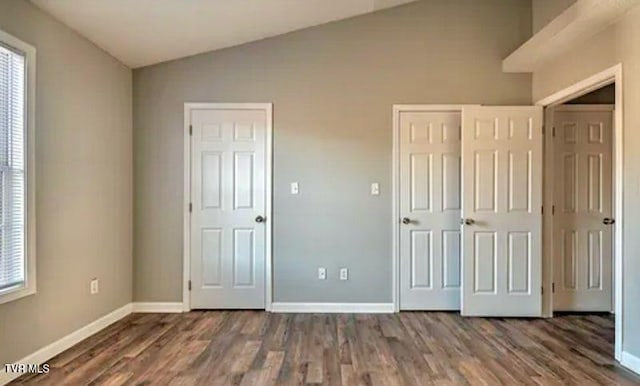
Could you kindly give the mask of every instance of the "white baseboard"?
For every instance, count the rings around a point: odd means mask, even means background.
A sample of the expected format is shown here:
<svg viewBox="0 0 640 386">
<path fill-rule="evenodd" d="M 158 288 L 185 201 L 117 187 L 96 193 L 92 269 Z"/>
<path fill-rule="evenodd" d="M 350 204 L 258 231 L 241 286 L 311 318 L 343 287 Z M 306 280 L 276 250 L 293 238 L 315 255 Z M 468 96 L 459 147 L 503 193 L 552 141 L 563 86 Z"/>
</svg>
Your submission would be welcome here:
<svg viewBox="0 0 640 386">
<path fill-rule="evenodd" d="M 180 313 L 184 312 L 183 303 L 179 302 L 136 302 L 132 304 L 133 306 L 132 312 L 137 313 Z"/>
<path fill-rule="evenodd" d="M 394 313 L 394 307 L 393 303 L 301 303 L 277 302 L 272 304 L 271 312 L 278 313 Z"/>
<path fill-rule="evenodd" d="M 621 364 L 625 367 L 638 374 L 640 374 L 640 357 L 635 356 L 625 351 L 622 352 Z"/>
<path fill-rule="evenodd" d="M 15 362 L 23 364 L 41 364 L 53 357 L 70 348 L 76 344 L 132 313 L 132 304 L 130 303 L 96 320 L 52 343 L 25 357 Z M 0 369 L 0 385 L 4 385 L 24 374 L 18 373 L 6 373 L 4 366 Z"/>
</svg>

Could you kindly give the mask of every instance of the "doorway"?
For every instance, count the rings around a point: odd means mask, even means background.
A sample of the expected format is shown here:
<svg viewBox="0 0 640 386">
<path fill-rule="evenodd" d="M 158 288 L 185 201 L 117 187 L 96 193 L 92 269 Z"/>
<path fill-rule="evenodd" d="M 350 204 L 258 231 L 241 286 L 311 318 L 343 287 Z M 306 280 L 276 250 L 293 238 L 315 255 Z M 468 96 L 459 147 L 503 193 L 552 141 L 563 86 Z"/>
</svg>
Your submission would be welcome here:
<svg viewBox="0 0 640 386">
<path fill-rule="evenodd" d="M 564 104 L 546 109 L 553 123 L 551 143 L 552 148 L 547 154 L 547 162 L 554 164 L 554 176 L 548 179 L 553 185 L 553 196 L 552 217 L 553 237 L 548 241 L 552 244 L 553 274 L 553 311 L 613 312 L 613 226 L 615 222 L 613 215 L 614 202 L 613 169 L 614 150 L 613 145 L 613 119 L 615 103 L 614 95 L 601 91 L 612 89 L 607 86 L 579 99 L 585 101 L 589 95 L 612 96 L 601 100 L 609 104 Z"/>
<path fill-rule="evenodd" d="M 581 81 L 540 100 L 536 104 L 544 107 L 546 111 L 552 112 L 553 108 L 607 86 L 613 85 L 615 104 L 613 113 L 612 134 L 612 167 L 613 171 L 612 180 L 612 202 L 613 224 L 608 225 L 612 228 L 613 238 L 613 309 L 615 316 L 615 359 L 621 362 L 623 335 L 622 325 L 623 315 L 622 298 L 623 294 L 622 271 L 624 257 L 623 252 L 623 195 L 623 102 L 622 79 L 622 65 L 618 64 Z M 544 250 L 545 260 L 543 275 L 545 288 L 552 288 L 556 273 L 554 269 L 553 250 L 554 218 L 551 211 L 547 211 L 544 218 L 545 236 Z M 547 162 L 545 168 L 545 175 L 549 177 L 545 181 L 545 206 L 554 206 L 555 191 L 553 178 L 555 164 Z M 543 300 L 544 316 L 553 316 L 554 306 L 554 296 L 553 291 L 547 291 Z M 553 154 L 553 136 L 547 136 L 545 146 L 546 154 Z M 545 114 L 546 127 L 553 127 L 553 114 Z"/>
<path fill-rule="evenodd" d="M 187 103 L 185 109 L 185 211 L 184 262 L 185 284 L 183 299 L 184 309 L 269 309 L 271 302 L 271 146 L 272 104 L 260 104 Z"/>
</svg>

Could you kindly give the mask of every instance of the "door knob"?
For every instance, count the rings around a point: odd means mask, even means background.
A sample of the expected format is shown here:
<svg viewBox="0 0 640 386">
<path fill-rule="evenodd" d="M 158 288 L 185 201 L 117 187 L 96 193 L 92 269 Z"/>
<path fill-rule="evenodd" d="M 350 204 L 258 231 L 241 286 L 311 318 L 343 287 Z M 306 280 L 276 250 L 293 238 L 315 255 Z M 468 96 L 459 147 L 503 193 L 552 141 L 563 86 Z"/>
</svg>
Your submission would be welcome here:
<svg viewBox="0 0 640 386">
<path fill-rule="evenodd" d="M 402 218 L 402 223 L 406 225 L 411 223 L 411 220 L 407 217 Z"/>
<path fill-rule="evenodd" d="M 468 218 L 463 220 L 465 225 L 471 225 L 475 224 L 475 220 Z"/>
<path fill-rule="evenodd" d="M 604 218 L 603 220 L 603 224 L 607 225 L 611 225 L 615 223 L 615 219 L 611 218 Z"/>
<path fill-rule="evenodd" d="M 256 217 L 255 220 L 256 223 L 262 223 L 266 221 L 265 217 L 259 215 L 259 216 Z"/>
</svg>

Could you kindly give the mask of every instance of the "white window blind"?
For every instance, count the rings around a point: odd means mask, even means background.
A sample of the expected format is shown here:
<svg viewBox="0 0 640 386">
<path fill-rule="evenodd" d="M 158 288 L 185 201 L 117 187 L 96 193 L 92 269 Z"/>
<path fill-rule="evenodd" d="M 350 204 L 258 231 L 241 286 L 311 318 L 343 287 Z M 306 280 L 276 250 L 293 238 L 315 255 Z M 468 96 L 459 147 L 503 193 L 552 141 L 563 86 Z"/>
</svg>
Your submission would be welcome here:
<svg viewBox="0 0 640 386">
<path fill-rule="evenodd" d="M 26 62 L 25 54 L 0 44 L 0 292 L 25 285 L 26 281 L 25 236 L 25 114 L 25 84 Z"/>
</svg>

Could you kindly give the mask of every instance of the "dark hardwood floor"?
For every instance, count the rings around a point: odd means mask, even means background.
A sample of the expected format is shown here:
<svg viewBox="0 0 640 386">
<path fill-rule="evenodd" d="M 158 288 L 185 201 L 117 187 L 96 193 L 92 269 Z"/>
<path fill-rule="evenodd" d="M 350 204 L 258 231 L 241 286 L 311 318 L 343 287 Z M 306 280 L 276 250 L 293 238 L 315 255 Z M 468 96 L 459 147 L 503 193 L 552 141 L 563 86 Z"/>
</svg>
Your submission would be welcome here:
<svg viewBox="0 0 640 386">
<path fill-rule="evenodd" d="M 48 375 L 24 376 L 13 384 L 32 385 L 287 385 L 300 384 L 355 385 L 493 385 L 508 384 L 545 385 L 640 384 L 640 378 L 617 366 L 613 360 L 613 318 L 607 315 L 568 315 L 544 320 L 463 318 L 454 313 L 410 312 L 384 315 L 276 314 L 248 311 L 224 312 L 209 311 L 181 314 L 133 314 L 84 341 L 49 361 L 52 369 Z"/>
</svg>

